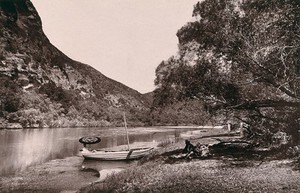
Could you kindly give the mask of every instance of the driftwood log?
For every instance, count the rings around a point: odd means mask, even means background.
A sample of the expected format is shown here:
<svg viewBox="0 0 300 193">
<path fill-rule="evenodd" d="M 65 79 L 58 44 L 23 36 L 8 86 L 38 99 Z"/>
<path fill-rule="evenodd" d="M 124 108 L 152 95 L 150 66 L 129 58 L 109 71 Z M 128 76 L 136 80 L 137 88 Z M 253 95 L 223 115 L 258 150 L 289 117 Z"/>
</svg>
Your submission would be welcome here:
<svg viewBox="0 0 300 193">
<path fill-rule="evenodd" d="M 251 142 L 243 140 L 231 140 L 233 141 L 228 141 L 220 142 L 209 147 L 210 153 L 216 154 L 219 153 L 246 153 L 253 150 L 253 148 L 257 146 L 258 145 L 254 144 Z"/>
<path fill-rule="evenodd" d="M 256 145 L 248 141 L 242 140 L 221 141 L 219 143 L 213 144 L 199 144 L 199 143 L 194 146 L 190 141 L 186 140 L 186 145 L 182 152 L 182 154 L 175 156 L 172 157 L 175 158 L 205 158 L 213 156 L 231 155 L 235 155 L 240 154 L 238 155 L 247 154 L 251 154 L 251 153 L 256 146 Z"/>
</svg>

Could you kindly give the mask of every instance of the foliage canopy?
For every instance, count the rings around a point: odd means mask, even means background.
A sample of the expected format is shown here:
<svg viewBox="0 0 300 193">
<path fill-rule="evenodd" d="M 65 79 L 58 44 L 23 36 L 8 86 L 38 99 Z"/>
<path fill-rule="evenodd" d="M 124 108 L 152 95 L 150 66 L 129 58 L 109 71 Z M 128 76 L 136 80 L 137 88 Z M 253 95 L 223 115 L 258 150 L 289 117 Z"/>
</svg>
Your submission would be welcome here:
<svg viewBox="0 0 300 193">
<path fill-rule="evenodd" d="M 258 0 L 246 0 L 242 1 L 226 0 L 208 0 L 197 3 L 194 7 L 193 15 L 196 20 L 188 23 L 178 31 L 179 47 L 178 55 L 162 62 L 156 70 L 156 90 L 154 105 L 164 105 L 164 102 L 171 102 L 175 100 L 198 99 L 205 102 L 207 107 L 214 112 L 221 109 L 231 113 L 238 119 L 250 125 L 249 131 L 265 138 L 280 130 L 284 130 L 294 137 L 294 142 L 298 140 L 300 101 L 300 27 L 300 3 L 295 0 L 276 1 Z"/>
</svg>

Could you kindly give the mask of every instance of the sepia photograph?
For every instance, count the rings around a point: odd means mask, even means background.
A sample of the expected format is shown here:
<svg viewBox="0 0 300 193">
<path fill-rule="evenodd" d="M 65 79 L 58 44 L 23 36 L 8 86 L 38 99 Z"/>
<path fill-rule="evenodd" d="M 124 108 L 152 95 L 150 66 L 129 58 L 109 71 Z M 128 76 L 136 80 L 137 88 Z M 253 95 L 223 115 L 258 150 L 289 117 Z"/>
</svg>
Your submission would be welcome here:
<svg viewBox="0 0 300 193">
<path fill-rule="evenodd" d="M 296 0 L 85 0 L 0 0 L 0 193 L 213 193 L 300 193 L 300 2 Z"/>
</svg>

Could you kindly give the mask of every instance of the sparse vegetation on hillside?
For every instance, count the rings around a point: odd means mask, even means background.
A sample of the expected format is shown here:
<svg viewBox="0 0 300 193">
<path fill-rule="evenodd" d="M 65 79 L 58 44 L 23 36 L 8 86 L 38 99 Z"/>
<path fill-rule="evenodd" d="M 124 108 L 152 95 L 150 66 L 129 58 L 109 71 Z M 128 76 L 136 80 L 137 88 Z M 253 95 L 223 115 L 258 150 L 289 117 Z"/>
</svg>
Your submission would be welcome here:
<svg viewBox="0 0 300 193">
<path fill-rule="evenodd" d="M 40 127 L 65 127 L 88 126 L 114 126 L 123 124 L 122 112 L 126 112 L 130 125 L 142 125 L 149 122 L 148 116 L 149 110 L 149 102 L 138 92 L 120 83 L 108 78 L 88 65 L 74 61 L 66 56 L 51 44 L 43 32 L 40 19 L 30 0 L 12 0 L 8 1 L 0 1 L 0 25 L 1 29 L 0 44 L 0 112 L 1 128 Z"/>
</svg>

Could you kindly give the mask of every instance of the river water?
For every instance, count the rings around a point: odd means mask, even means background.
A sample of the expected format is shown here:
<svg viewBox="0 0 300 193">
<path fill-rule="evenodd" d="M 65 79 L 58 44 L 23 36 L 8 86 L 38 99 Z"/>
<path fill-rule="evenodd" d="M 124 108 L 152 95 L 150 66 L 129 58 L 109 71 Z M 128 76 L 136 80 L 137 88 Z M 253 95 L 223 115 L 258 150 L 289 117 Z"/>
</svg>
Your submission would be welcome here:
<svg viewBox="0 0 300 193">
<path fill-rule="evenodd" d="M 0 176 L 13 175 L 28 168 L 29 166 L 41 164 L 50 160 L 59 159 L 74 156 L 79 156 L 80 149 L 84 146 L 77 141 L 84 136 L 99 136 L 102 141 L 98 144 L 94 145 L 94 149 L 105 148 L 114 148 L 118 146 L 123 146 L 127 144 L 127 142 L 124 128 L 64 128 L 46 129 L 41 129 L 5 130 L 0 130 Z M 138 128 L 128 128 L 130 145 L 131 147 L 156 146 L 167 141 L 176 141 L 180 139 L 182 134 L 195 129 L 193 128 L 151 127 L 150 128 L 142 127 Z"/>
</svg>

